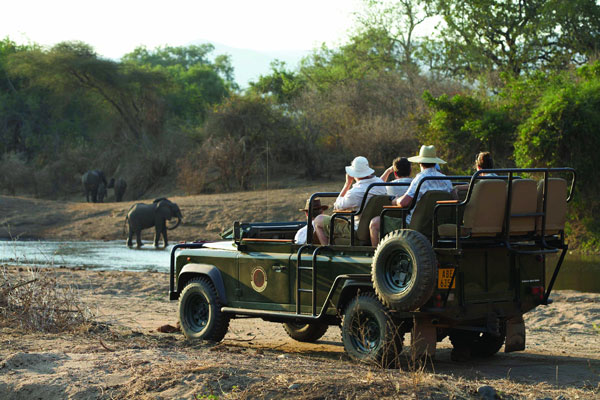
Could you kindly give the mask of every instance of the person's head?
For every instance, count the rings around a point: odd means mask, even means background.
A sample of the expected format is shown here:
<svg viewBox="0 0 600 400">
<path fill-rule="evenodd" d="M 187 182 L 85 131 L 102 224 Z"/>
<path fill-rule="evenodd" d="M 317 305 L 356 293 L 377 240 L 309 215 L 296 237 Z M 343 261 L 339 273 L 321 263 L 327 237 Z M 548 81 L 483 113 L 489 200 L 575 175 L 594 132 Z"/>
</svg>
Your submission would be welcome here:
<svg viewBox="0 0 600 400">
<path fill-rule="evenodd" d="M 357 156 L 352 162 L 350 166 L 345 166 L 346 173 L 350 176 L 358 180 L 366 178 L 370 176 L 374 173 L 374 169 L 370 168 L 368 160 L 362 156 Z"/>
<path fill-rule="evenodd" d="M 318 215 L 322 214 L 324 210 L 328 209 L 328 205 L 321 205 L 321 203 L 320 199 L 315 199 L 313 200 L 312 211 L 312 217 L 313 219 Z M 310 204 L 310 199 L 311 198 L 307 199 L 306 204 L 304 208 L 298 210 L 304 212 L 307 217 Z"/>
<path fill-rule="evenodd" d="M 411 170 L 411 165 L 407 158 L 403 157 L 399 157 L 393 160 L 393 169 L 394 173 L 397 178 L 406 177 L 410 176 Z"/>
<path fill-rule="evenodd" d="M 436 164 L 445 164 L 445 161 L 437 157 L 436 152 L 435 146 L 431 145 L 424 145 L 420 147 L 419 155 L 408 158 L 408 161 L 415 163 L 419 163 L 422 170 L 429 168 L 435 168 Z"/>
<path fill-rule="evenodd" d="M 476 170 L 487 169 L 493 169 L 493 162 L 492 157 L 490 152 L 480 152 L 476 157 L 475 164 L 475 168 Z"/>
</svg>

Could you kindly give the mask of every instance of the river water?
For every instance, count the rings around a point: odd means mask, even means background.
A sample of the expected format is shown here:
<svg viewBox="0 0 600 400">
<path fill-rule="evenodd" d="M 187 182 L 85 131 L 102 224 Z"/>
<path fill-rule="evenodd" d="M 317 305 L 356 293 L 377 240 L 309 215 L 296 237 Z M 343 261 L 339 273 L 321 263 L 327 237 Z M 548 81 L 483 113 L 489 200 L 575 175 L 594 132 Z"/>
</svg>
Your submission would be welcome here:
<svg viewBox="0 0 600 400">
<path fill-rule="evenodd" d="M 147 270 L 168 272 L 169 268 L 171 245 L 166 249 L 155 249 L 150 242 L 145 242 L 145 246 L 140 249 L 125 247 L 125 240 L 115 241 L 0 241 L 0 264 L 22 265 L 79 267 L 93 269 L 142 271 Z M 600 293 L 600 256 L 568 255 L 565 260 L 558 276 L 554 289 L 570 289 L 588 292 Z M 546 272 L 548 283 L 553 271 L 557 257 L 548 257 Z"/>
</svg>

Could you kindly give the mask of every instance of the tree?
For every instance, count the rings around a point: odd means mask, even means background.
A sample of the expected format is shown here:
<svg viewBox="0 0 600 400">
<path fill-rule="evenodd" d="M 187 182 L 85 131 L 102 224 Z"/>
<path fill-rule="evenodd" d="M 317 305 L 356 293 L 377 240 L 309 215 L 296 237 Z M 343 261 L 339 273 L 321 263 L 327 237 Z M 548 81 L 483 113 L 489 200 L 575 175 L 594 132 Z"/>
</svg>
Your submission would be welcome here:
<svg viewBox="0 0 600 400">
<path fill-rule="evenodd" d="M 285 63 L 275 59 L 271 64 L 271 75 L 261 75 L 256 82 L 250 82 L 250 92 L 258 94 L 267 94 L 273 96 L 275 101 L 281 104 L 289 104 L 291 100 L 297 97 L 301 91 L 305 88 L 306 83 L 304 79 L 298 74 L 288 70 Z"/>
<path fill-rule="evenodd" d="M 450 69 L 453 75 L 475 78 L 490 72 L 508 73 L 514 76 L 542 67 L 562 67 L 569 62 L 586 62 L 598 52 L 600 36 L 600 7 L 595 0 L 572 0 L 567 2 L 560 0 L 437 0 L 437 12 L 444 18 L 444 24 L 439 30 L 437 40 L 443 43 L 443 58 L 437 68 Z"/>
</svg>

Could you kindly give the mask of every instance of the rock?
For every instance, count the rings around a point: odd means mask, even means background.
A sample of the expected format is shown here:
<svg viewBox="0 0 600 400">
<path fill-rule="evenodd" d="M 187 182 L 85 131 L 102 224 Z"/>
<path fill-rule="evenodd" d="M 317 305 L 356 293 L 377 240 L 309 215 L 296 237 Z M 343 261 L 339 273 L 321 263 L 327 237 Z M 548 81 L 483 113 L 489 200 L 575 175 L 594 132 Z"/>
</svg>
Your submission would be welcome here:
<svg viewBox="0 0 600 400">
<path fill-rule="evenodd" d="M 292 384 L 287 388 L 290 390 L 294 390 L 299 388 L 300 386 L 299 384 L 295 383 L 293 384 Z"/>
<path fill-rule="evenodd" d="M 281 354 L 276 357 L 279 359 L 283 359 L 287 358 L 287 355 L 283 354 Z"/>
<path fill-rule="evenodd" d="M 482 386 L 480 386 L 477 390 L 478 393 L 481 398 L 485 400 L 492 400 L 496 399 L 496 391 L 493 387 L 486 385 Z"/>
<path fill-rule="evenodd" d="M 158 327 L 157 330 L 157 331 L 163 333 L 173 333 L 178 332 L 181 330 L 177 327 L 168 324 Z"/>
</svg>

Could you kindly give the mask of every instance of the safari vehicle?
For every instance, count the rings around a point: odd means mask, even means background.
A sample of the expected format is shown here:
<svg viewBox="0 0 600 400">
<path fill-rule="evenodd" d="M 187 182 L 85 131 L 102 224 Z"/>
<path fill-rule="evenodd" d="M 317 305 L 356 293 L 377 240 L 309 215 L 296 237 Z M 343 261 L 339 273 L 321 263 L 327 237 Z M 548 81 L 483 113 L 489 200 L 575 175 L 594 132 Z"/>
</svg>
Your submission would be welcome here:
<svg viewBox="0 0 600 400">
<path fill-rule="evenodd" d="M 389 196 L 373 196 L 355 212 L 334 213 L 331 224 L 337 218 L 347 218 L 352 222 L 360 214 L 359 226 L 350 239 L 334 241 L 332 236 L 329 245 L 318 244 L 310 223 L 307 228 L 309 243 L 300 245 L 293 242 L 294 234 L 307 222 L 261 223 L 235 223 L 229 237 L 214 242 L 177 244 L 172 250 L 170 269 L 170 300 L 179 300 L 179 319 L 185 337 L 219 341 L 226 335 L 230 319 L 252 317 L 282 323 L 289 336 L 299 341 L 313 342 L 323 336 L 329 325 L 340 325 L 345 350 L 352 359 L 390 365 L 402 348 L 404 334 L 411 332 L 411 354 L 434 355 L 437 342 L 449 336 L 455 350 L 469 350 L 471 356 L 492 356 L 504 346 L 506 353 L 525 349 L 525 328 L 522 315 L 536 307 L 551 303 L 549 296 L 567 250 L 564 233 L 567 203 L 573 195 L 575 171 L 569 168 L 481 170 L 471 176 L 428 177 L 420 183 L 417 193 L 426 179 L 443 179 L 466 188 L 456 201 L 448 192 L 427 191 L 418 202 L 404 208 L 392 206 Z M 376 249 L 370 245 L 368 227 L 370 219 L 378 214 L 382 217 L 381 241 Z M 551 279 L 546 281 L 547 255 L 559 254 Z M 314 193 L 310 202 L 317 198 L 336 197 L 339 193 Z M 412 220 L 406 225 L 406 214 L 412 211 Z M 400 184 L 380 183 L 371 186 Z M 309 211 L 307 221 L 313 221 Z"/>
</svg>

